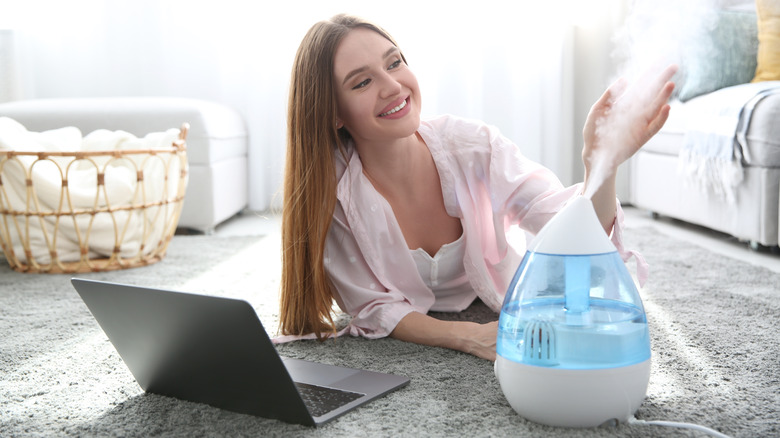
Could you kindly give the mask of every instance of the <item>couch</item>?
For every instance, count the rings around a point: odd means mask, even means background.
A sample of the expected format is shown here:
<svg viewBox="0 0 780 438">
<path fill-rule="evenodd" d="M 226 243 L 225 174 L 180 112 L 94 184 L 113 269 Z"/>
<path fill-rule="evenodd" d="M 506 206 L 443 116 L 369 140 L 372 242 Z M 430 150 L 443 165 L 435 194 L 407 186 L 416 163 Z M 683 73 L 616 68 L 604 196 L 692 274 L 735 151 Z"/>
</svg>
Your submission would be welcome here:
<svg viewBox="0 0 780 438">
<path fill-rule="evenodd" d="M 29 131 L 41 131 L 75 125 L 85 135 L 97 129 L 122 130 L 140 137 L 150 133 L 179 127 L 186 122 L 190 127 L 187 137 L 187 153 L 189 168 L 189 181 L 178 227 L 209 233 L 219 224 L 244 209 L 248 203 L 248 177 L 247 173 L 248 135 L 243 119 L 237 112 L 222 104 L 194 99 L 162 97 L 127 97 L 123 98 L 73 98 L 24 100 L 0 104 L 0 115 L 12 118 L 24 125 Z"/>
<path fill-rule="evenodd" d="M 755 12 L 733 11 L 719 11 L 720 26 L 710 35 L 712 39 L 698 57 L 695 50 L 681 62 L 681 84 L 673 101 L 669 119 L 663 129 L 633 157 L 629 164 L 629 183 L 630 203 L 639 208 L 732 235 L 754 248 L 777 246 L 780 223 L 780 2 L 758 0 L 758 20 Z M 715 152 L 713 140 L 716 136 L 731 148 Z M 711 164 L 724 156 L 726 162 Z"/>
</svg>

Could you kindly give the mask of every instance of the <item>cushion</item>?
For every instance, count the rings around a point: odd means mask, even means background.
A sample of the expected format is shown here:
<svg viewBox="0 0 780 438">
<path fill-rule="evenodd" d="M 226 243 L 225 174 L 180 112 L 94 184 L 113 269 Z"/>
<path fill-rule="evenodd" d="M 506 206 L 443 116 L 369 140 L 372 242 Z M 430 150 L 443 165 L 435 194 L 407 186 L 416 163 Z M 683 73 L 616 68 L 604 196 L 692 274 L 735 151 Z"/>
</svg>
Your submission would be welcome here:
<svg viewBox="0 0 780 438">
<path fill-rule="evenodd" d="M 758 17 L 758 43 L 757 68 L 753 82 L 776 80 L 780 80 L 780 1 L 774 0 L 756 0 L 756 5 Z"/>
<path fill-rule="evenodd" d="M 683 68 L 684 80 L 677 97 L 683 102 L 698 96 L 726 87 L 750 82 L 755 75 L 758 47 L 756 14 L 750 12 L 727 10 L 717 10 L 713 23 L 708 23 L 712 30 L 704 34 L 709 38 L 700 38 L 685 51 L 683 58 Z"/>
</svg>

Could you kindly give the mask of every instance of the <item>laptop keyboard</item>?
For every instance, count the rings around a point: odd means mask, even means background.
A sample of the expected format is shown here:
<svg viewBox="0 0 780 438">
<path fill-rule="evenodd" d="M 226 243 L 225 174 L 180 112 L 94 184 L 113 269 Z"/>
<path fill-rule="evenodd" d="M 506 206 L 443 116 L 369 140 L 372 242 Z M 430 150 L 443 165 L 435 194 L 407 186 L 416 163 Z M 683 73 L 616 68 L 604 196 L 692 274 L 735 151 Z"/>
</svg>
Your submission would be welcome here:
<svg viewBox="0 0 780 438">
<path fill-rule="evenodd" d="M 335 389 L 331 388 L 303 383 L 295 382 L 299 392 L 313 417 L 318 417 L 347 404 L 363 396 L 364 394 Z"/>
</svg>

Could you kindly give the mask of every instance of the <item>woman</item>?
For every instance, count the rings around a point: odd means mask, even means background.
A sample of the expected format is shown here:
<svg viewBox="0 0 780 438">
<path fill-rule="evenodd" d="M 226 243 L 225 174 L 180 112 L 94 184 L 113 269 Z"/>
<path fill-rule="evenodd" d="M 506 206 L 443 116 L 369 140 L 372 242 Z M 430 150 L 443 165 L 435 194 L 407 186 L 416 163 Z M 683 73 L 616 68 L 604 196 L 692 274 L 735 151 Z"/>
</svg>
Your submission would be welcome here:
<svg viewBox="0 0 780 438">
<path fill-rule="evenodd" d="M 517 147 L 488 125 L 449 116 L 420 121 L 421 98 L 418 84 L 397 44 L 384 30 L 358 18 L 340 15 L 314 25 L 302 40 L 293 67 L 288 116 L 288 140 L 283 219 L 283 271 L 281 297 L 281 330 L 284 335 L 318 337 L 337 335 L 332 312 L 333 300 L 353 319 L 342 332 L 373 338 L 390 336 L 407 341 L 455 349 L 494 360 L 497 322 L 483 324 L 435 320 L 427 311 L 461 311 L 478 298 L 497 311 L 524 250 L 508 245 L 505 231 L 513 223 L 534 234 L 571 198 L 590 188 L 593 204 L 604 228 L 622 252 L 615 189 L 615 170 L 661 128 L 668 115 L 672 68 L 656 81 L 652 95 L 637 98 L 639 105 L 628 107 L 615 132 L 603 130 L 618 102 L 615 98 L 624 87 L 621 82 L 611 87 L 593 107 L 584 130 L 586 183 L 565 188 L 549 170 L 522 157 Z M 595 163 L 606 163 L 604 184 L 588 186 Z"/>
</svg>

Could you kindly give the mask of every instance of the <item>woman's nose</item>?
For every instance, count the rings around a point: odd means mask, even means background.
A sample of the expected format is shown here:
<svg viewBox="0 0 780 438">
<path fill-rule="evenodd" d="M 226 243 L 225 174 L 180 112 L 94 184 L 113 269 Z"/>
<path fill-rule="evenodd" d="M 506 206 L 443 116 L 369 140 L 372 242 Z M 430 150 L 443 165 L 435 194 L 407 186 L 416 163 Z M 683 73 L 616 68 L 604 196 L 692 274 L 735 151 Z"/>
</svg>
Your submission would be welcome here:
<svg viewBox="0 0 780 438">
<path fill-rule="evenodd" d="M 381 79 L 380 96 L 383 97 L 391 97 L 401 93 L 402 87 L 399 81 L 392 75 L 386 72 L 385 72 Z"/>
</svg>

